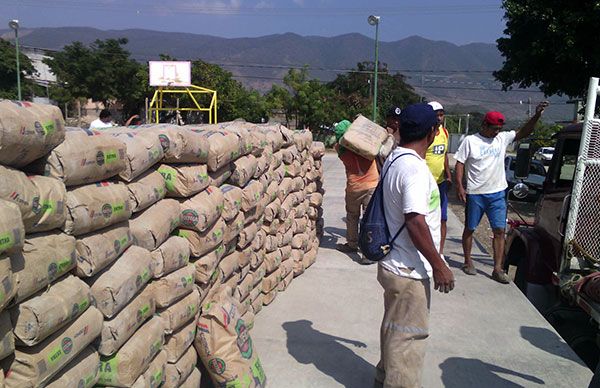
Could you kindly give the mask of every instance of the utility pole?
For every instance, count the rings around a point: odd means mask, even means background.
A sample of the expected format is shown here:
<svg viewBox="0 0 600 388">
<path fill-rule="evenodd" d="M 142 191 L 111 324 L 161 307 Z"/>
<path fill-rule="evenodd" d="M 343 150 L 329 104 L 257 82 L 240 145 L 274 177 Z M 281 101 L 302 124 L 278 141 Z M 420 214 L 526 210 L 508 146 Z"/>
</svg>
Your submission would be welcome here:
<svg viewBox="0 0 600 388">
<path fill-rule="evenodd" d="M 528 97 L 528 108 L 527 112 L 528 118 L 531 118 L 532 107 L 531 106 L 531 97 Z"/>
<path fill-rule="evenodd" d="M 15 19 L 9 22 L 9 27 L 14 30 L 15 34 L 16 61 L 17 78 L 18 100 L 20 101 L 22 100 L 21 85 L 20 75 L 21 77 L 20 67 L 19 43 L 18 31 L 19 27 L 19 21 Z"/>
<path fill-rule="evenodd" d="M 368 23 L 373 26 L 375 26 L 375 54 L 374 83 L 373 88 L 374 92 L 373 105 L 373 122 L 377 122 L 377 107 L 378 85 L 378 34 L 380 18 L 379 16 L 370 15 L 368 18 Z"/>
</svg>

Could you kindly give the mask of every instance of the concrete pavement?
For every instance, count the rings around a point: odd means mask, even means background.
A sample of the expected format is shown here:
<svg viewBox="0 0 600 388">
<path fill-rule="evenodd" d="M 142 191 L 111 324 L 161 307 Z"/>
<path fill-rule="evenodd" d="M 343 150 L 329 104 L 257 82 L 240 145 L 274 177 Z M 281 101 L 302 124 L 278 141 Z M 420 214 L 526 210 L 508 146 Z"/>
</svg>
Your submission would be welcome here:
<svg viewBox="0 0 600 388">
<path fill-rule="evenodd" d="M 263 364 L 270 387 L 372 387 L 374 368 L 379 358 L 379 327 L 383 314 L 382 290 L 376 279 L 376 265 L 363 266 L 354 261 L 359 256 L 349 256 L 335 250 L 336 241 L 344 242 L 344 197 L 345 177 L 343 167 L 334 154 L 326 154 L 324 161 L 326 194 L 324 205 L 325 231 L 317 262 L 295 281 L 258 315 L 251 334 Z M 423 387 L 587 387 L 592 374 L 514 285 L 501 285 L 491 280 L 491 258 L 475 246 L 473 254 L 479 272 L 477 276 L 466 276 L 459 270 L 462 259 L 460 240 L 462 227 L 454 214 L 449 214 L 446 252 L 456 278 L 456 289 L 448 295 L 433 292 L 431 312 L 430 337 L 423 382 Z"/>
</svg>

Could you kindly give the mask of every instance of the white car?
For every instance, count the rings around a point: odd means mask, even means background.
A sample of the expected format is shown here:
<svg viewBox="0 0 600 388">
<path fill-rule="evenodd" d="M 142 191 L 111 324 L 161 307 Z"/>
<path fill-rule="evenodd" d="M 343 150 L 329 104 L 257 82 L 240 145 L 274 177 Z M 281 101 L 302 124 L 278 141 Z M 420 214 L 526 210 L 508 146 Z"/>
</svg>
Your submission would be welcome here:
<svg viewBox="0 0 600 388">
<path fill-rule="evenodd" d="M 545 164 L 549 164 L 552 159 L 552 158 L 554 151 L 554 147 L 542 147 L 536 151 L 534 155 L 534 159 L 541 161 Z"/>
</svg>

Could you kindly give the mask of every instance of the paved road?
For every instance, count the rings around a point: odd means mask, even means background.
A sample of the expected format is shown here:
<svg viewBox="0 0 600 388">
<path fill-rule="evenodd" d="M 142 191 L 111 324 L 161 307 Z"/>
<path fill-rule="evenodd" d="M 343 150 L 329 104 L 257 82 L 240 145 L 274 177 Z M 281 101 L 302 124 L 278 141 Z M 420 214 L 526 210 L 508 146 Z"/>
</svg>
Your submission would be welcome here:
<svg viewBox="0 0 600 388">
<path fill-rule="evenodd" d="M 361 266 L 350 257 L 335 250 L 336 241 L 344 242 L 344 193 L 345 179 L 343 167 L 333 153 L 325 156 L 325 185 L 326 193 L 324 206 L 325 230 L 317 263 L 293 281 L 289 288 L 257 316 L 252 335 L 269 380 L 269 386 L 274 388 L 299 387 L 346 387 L 363 388 L 372 386 L 375 365 L 379 358 L 379 327 L 383 313 L 382 291 L 376 279 L 376 265 Z M 446 250 L 457 281 L 456 289 L 450 295 L 434 294 L 431 312 L 431 333 L 424 374 L 423 387 L 432 387 L 587 387 L 592 374 L 514 285 L 500 285 L 489 278 L 491 259 L 475 247 L 474 254 L 479 274 L 469 278 L 459 270 L 461 260 L 460 235 L 463 228 L 454 214 L 450 214 L 447 246 Z"/>
</svg>

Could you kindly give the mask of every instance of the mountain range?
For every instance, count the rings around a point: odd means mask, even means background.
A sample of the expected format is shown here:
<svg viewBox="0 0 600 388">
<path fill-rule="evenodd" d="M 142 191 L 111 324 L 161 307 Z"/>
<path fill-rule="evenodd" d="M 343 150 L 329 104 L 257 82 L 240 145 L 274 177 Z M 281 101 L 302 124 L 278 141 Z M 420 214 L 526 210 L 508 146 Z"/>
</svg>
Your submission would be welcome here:
<svg viewBox="0 0 600 388">
<path fill-rule="evenodd" d="M 160 54 L 167 54 L 180 60 L 190 60 L 199 59 L 220 65 L 234 74 L 246 86 L 266 92 L 274 82 L 280 82 L 290 67 L 309 66 L 311 76 L 326 81 L 334 79 L 337 74 L 356 67 L 357 62 L 373 61 L 375 44 L 374 39 L 355 33 L 332 37 L 304 36 L 288 33 L 252 38 L 223 38 L 209 35 L 136 29 L 116 30 L 100 30 L 87 27 L 28 28 L 20 30 L 19 38 L 22 45 L 54 50 L 58 50 L 74 41 L 80 41 L 87 45 L 98 39 L 119 38 L 124 37 L 128 39 L 127 49 L 137 61 L 157 60 Z M 392 72 L 400 71 L 418 93 L 430 100 L 438 100 L 450 110 L 458 113 L 471 111 L 500 110 L 516 121 L 526 120 L 527 103 L 521 104 L 530 98 L 534 105 L 544 97 L 537 89 L 502 92 L 498 83 L 493 80 L 492 72 L 502 67 L 503 59 L 494 44 L 478 43 L 459 45 L 443 41 L 433 41 L 417 36 L 412 36 L 401 40 L 390 42 L 379 42 L 379 59 Z M 552 97 L 553 107 L 547 111 L 546 120 L 569 120 L 572 108 L 565 104 L 565 98 Z M 0 38 L 12 39 L 12 31 L 0 31 Z"/>
</svg>

